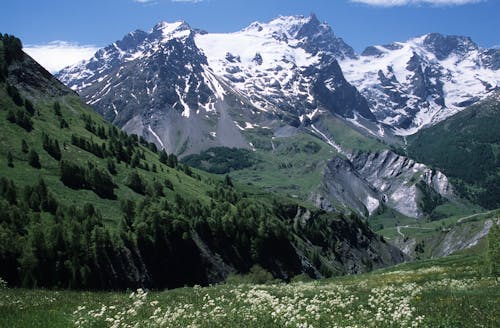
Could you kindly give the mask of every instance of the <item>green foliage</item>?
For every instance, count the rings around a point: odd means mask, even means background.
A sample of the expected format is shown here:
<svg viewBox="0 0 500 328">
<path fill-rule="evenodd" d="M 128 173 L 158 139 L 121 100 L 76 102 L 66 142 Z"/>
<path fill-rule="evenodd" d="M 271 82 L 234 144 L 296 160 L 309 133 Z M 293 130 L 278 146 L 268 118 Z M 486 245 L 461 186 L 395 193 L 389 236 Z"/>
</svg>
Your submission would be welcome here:
<svg viewBox="0 0 500 328">
<path fill-rule="evenodd" d="M 0 40 L 3 46 L 3 53 L 4 57 L 3 59 L 7 65 L 11 64 L 13 60 L 21 59 L 23 54 L 22 49 L 22 44 L 21 40 L 12 35 L 6 34 L 0 34 Z"/>
<path fill-rule="evenodd" d="M 58 161 L 61 160 L 61 152 L 58 141 L 54 139 L 54 140 L 49 138 L 48 134 L 43 133 L 42 136 L 42 142 L 44 150 L 46 150 L 48 154 L 56 160 Z"/>
<path fill-rule="evenodd" d="M 445 199 L 440 195 L 434 191 L 431 187 L 421 180 L 415 186 L 421 191 L 422 195 L 420 201 L 420 207 L 425 214 L 431 214 L 434 209 L 445 202 Z"/>
<path fill-rule="evenodd" d="M 301 254 L 309 257 L 310 242 L 305 242 L 293 221 L 299 209 L 282 211 L 272 201 L 277 197 L 247 186 L 243 192 L 240 185 L 230 179 L 219 179 L 180 163 L 175 155 L 157 151 L 156 146 L 137 136 L 130 136 L 107 123 L 73 94 L 53 98 L 28 95 L 37 115 L 31 115 L 24 100 L 24 107 L 17 106 L 8 94 L 4 83 L 0 85 L 0 135 L 0 238 L 0 276 L 12 286 L 99 289 L 123 289 L 144 286 L 155 288 L 170 288 L 195 284 L 206 285 L 214 281 L 222 281 L 225 277 L 209 264 L 213 260 L 230 265 L 238 274 L 247 273 L 256 263 L 275 277 L 287 279 L 301 272 Z M 9 110 L 15 116 L 18 111 L 30 118 L 36 128 L 29 133 L 8 122 Z M 334 249 L 323 249 L 321 255 L 322 262 L 334 261 Z M 312 156 L 316 146 L 305 143 L 306 147 L 300 156 Z M 29 164 L 36 155 L 38 163 L 43 163 L 43 170 L 35 170 Z M 7 157 L 9 150 L 15 159 L 13 168 L 8 168 Z M 207 262 L 204 254 L 218 254 Z M 324 147 L 313 156 L 326 155 Z M 312 221 L 303 223 L 301 230 L 310 225 Z M 63 121 L 68 123 L 65 129 L 59 128 Z M 332 238 L 337 233 L 332 226 Z"/>
<path fill-rule="evenodd" d="M 16 87 L 9 84 L 7 84 L 6 89 L 7 89 L 7 93 L 12 99 L 14 103 L 18 106 L 23 106 L 24 102 L 17 88 Z"/>
<path fill-rule="evenodd" d="M 29 154 L 28 155 L 28 164 L 37 169 L 40 169 L 41 167 L 40 159 L 38 153 L 34 150 L 30 150 Z"/>
<path fill-rule="evenodd" d="M 46 212 L 54 214 L 56 213 L 58 207 L 58 203 L 52 193 L 48 189 L 46 184 L 44 180 L 40 179 L 36 185 L 32 186 L 25 186 L 23 193 L 23 200 L 26 205 L 35 212 Z"/>
<path fill-rule="evenodd" d="M 495 100 L 486 100 L 480 104 L 472 106 L 440 123 L 423 130 L 408 138 L 408 153 L 419 161 L 429 164 L 439 169 L 452 178 L 457 191 L 463 196 L 487 208 L 495 208 L 500 207 L 500 104 Z"/>
<path fill-rule="evenodd" d="M 87 169 L 73 163 L 65 161 L 61 161 L 60 168 L 60 178 L 64 185 L 74 189 L 88 189 L 94 191 L 99 197 L 109 199 L 117 199 L 114 190 L 116 187 L 110 175 L 104 171 L 92 165 Z"/>
<path fill-rule="evenodd" d="M 16 111 L 9 110 L 8 114 L 7 115 L 7 120 L 18 125 L 28 132 L 32 131 L 33 129 L 33 123 L 29 116 L 23 111 L 19 110 L 14 110 Z"/>
<path fill-rule="evenodd" d="M 106 147 L 104 143 L 100 145 L 96 143 L 91 140 L 87 140 L 83 137 L 79 137 L 75 135 L 71 135 L 71 143 L 76 146 L 91 153 L 100 158 L 104 158 L 105 153 L 106 151 Z"/>
<path fill-rule="evenodd" d="M 488 246 L 487 259 L 487 263 L 489 267 L 489 273 L 496 278 L 500 277 L 500 226 L 494 222 L 492 227 L 490 230 L 488 237 Z"/>
<path fill-rule="evenodd" d="M 21 151 L 26 154 L 29 152 L 29 147 L 25 139 L 22 139 L 21 144 Z"/>
<path fill-rule="evenodd" d="M 115 325 L 145 327 L 167 326 L 178 327 L 198 326 L 203 328 L 214 327 L 330 327 L 334 326 L 349 327 L 498 327 L 498 284 L 493 278 L 478 277 L 478 258 L 473 256 L 453 256 L 445 259 L 409 263 L 369 274 L 351 275 L 311 282 L 302 282 L 287 284 L 221 284 L 204 288 L 199 286 L 162 291 L 110 292 L 79 292 L 64 290 L 53 291 L 42 289 L 33 290 L 14 288 L 2 288 L 0 292 L 0 318 L 0 323 L 6 327 L 29 327 L 35 322 L 38 327 L 65 327 L 72 326 L 95 327 L 107 327 L 112 319 Z"/>
<path fill-rule="evenodd" d="M 182 159 L 182 162 L 190 166 L 205 170 L 212 173 L 220 174 L 224 174 L 234 170 L 240 170 L 252 166 L 254 162 L 251 151 L 244 149 L 231 148 L 225 147 L 214 147 L 197 154 L 189 155 Z"/>
<path fill-rule="evenodd" d="M 146 194 L 146 184 L 143 179 L 137 172 L 133 171 L 128 177 L 126 185 L 130 188 L 137 193 L 144 195 Z"/>
<path fill-rule="evenodd" d="M 61 116 L 62 116 L 61 110 L 61 106 L 60 106 L 59 102 L 55 101 L 57 102 L 54 102 L 53 108 L 54 112 L 55 115 L 60 117 Z"/>
<path fill-rule="evenodd" d="M 13 161 L 13 157 L 11 152 L 9 151 L 7 154 L 7 163 L 8 167 L 9 167 L 13 168 L 14 166 Z"/>
<path fill-rule="evenodd" d="M 32 102 L 27 99 L 24 100 L 24 105 L 25 109 L 31 117 L 32 116 L 35 114 L 35 109 Z"/>
<path fill-rule="evenodd" d="M 270 273 L 257 264 L 250 268 L 249 272 L 245 274 L 231 274 L 227 277 L 225 282 L 228 284 L 232 284 L 236 285 L 243 284 L 264 284 L 276 282 L 271 273 Z"/>
</svg>

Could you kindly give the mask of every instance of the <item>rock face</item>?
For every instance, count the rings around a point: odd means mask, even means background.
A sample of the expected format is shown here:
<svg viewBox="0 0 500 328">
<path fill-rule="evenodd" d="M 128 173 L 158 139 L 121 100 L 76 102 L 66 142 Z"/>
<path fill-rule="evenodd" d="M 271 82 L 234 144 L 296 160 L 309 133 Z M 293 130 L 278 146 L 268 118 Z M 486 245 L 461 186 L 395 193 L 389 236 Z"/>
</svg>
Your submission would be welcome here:
<svg viewBox="0 0 500 328">
<path fill-rule="evenodd" d="M 500 84 L 500 49 L 481 49 L 469 37 L 455 36 L 446 36 L 436 33 L 432 33 L 417 38 L 382 46 L 371 46 L 365 49 L 359 57 L 343 59 L 340 63 L 347 80 L 354 85 L 368 100 L 370 108 L 378 120 L 393 127 L 399 135 L 411 135 L 425 126 L 434 124 L 456 113 L 466 107 L 484 98 Z"/>
<path fill-rule="evenodd" d="M 156 25 L 149 33 L 138 31 L 128 34 L 124 39 L 98 51 L 90 61 L 68 69 L 60 73 L 58 77 L 79 93 L 82 97 L 108 120 L 121 127 L 128 132 L 143 136 L 170 152 L 179 154 L 199 151 L 205 147 L 220 145 L 232 147 L 249 147 L 240 134 L 236 126 L 225 114 L 227 105 L 224 88 L 208 66 L 206 58 L 194 42 L 195 32 L 185 23 L 181 22 L 170 24 L 162 22 Z"/>
<path fill-rule="evenodd" d="M 149 32 L 135 31 L 109 46 L 98 51 L 92 59 L 61 71 L 57 77 L 75 90 L 107 119 L 128 132 L 143 136 L 168 152 L 183 156 L 220 146 L 254 149 L 259 148 L 258 143 L 272 145 L 272 137 L 279 137 L 284 127 L 303 132 L 317 129 L 313 126 L 329 115 L 348 123 L 348 129 L 353 129 L 370 138 L 382 139 L 390 144 L 403 144 L 402 138 L 393 134 L 407 135 L 447 117 L 490 94 L 499 85 L 499 49 L 480 49 L 470 38 L 430 34 L 404 42 L 369 47 L 359 56 L 325 24 L 313 15 L 309 17 L 296 16 L 280 17 L 266 23 L 255 22 L 243 30 L 232 33 L 208 33 L 193 29 L 186 22 L 160 23 Z M 369 216 L 385 205 L 411 217 L 423 217 L 444 199 L 453 199 L 453 189 L 444 175 L 412 160 L 389 152 L 348 154 L 347 158 L 333 158 L 325 169 L 323 181 L 311 198 L 323 208 L 335 208 L 335 200 Z M 259 138 L 250 139 L 252 131 L 266 131 Z M 339 154 L 338 140 L 326 140 Z"/>
<path fill-rule="evenodd" d="M 474 214 L 468 219 L 466 218 L 463 222 L 459 222 L 451 228 L 446 230 L 442 230 L 426 237 L 418 241 L 414 238 L 399 236 L 390 242 L 400 249 L 411 259 L 418 258 L 420 252 L 416 252 L 415 248 L 419 243 L 422 250 L 430 257 L 442 257 L 450 255 L 458 251 L 476 246 L 481 240 L 487 237 L 492 227 L 496 224 L 500 225 L 500 219 L 494 218 L 476 221 L 474 219 Z M 405 229 L 412 229 L 411 225 Z M 419 229 L 414 227 L 414 229 Z"/>
<path fill-rule="evenodd" d="M 240 32 L 221 34 L 211 34 L 194 30 L 184 22 L 158 24 L 149 32 L 135 31 L 109 46 L 98 51 L 92 59 L 61 71 L 57 75 L 59 79 L 76 91 L 105 118 L 129 132 L 141 135 L 169 152 L 184 155 L 215 146 L 251 148 L 241 133 L 242 127 L 233 121 L 272 127 L 283 125 L 284 119 L 293 125 L 298 125 L 308 116 L 312 116 L 319 108 L 351 119 L 356 114 L 370 120 L 375 120 L 364 97 L 346 81 L 336 59 L 354 58 L 354 50 L 337 37 L 328 25 L 320 23 L 315 16 L 305 17 L 279 17 L 268 23 L 254 23 Z"/>
<path fill-rule="evenodd" d="M 456 199 L 451 185 L 445 175 L 411 159 L 388 150 L 378 153 L 364 153 L 360 152 L 352 155 L 347 159 L 338 157 L 331 160 L 326 167 L 322 184 L 313 198 L 320 207 L 331 208 L 333 202 L 338 201 L 350 208 L 365 215 L 371 215 L 384 206 L 394 209 L 408 217 L 421 218 L 444 200 L 452 200 Z"/>
</svg>

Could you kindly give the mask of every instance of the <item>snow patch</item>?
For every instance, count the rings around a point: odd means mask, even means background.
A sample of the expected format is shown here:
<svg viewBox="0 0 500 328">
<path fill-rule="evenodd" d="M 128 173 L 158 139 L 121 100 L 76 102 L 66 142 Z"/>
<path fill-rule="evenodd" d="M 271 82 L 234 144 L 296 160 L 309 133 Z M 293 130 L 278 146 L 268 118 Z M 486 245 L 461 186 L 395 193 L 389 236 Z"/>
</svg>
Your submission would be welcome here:
<svg viewBox="0 0 500 328">
<path fill-rule="evenodd" d="M 148 125 L 148 130 L 155 138 L 164 150 L 165 148 L 165 147 L 163 143 L 159 137 L 153 130 L 151 127 L 151 125 Z"/>
</svg>

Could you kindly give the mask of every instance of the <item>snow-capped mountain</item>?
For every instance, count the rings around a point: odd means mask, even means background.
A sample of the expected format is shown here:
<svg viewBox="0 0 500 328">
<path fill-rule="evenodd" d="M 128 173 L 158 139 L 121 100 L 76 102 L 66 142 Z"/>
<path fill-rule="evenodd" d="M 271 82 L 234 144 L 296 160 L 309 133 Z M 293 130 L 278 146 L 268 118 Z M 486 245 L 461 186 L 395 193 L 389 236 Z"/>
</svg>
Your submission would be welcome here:
<svg viewBox="0 0 500 328">
<path fill-rule="evenodd" d="M 313 200 L 322 207 L 332 209 L 338 204 L 369 215 L 386 206 L 416 217 L 423 216 L 422 199 L 428 189 L 446 199 L 453 198 L 421 178 L 424 166 L 409 159 L 379 152 L 388 147 L 367 137 L 372 136 L 388 141 L 402 142 L 389 131 L 389 125 L 380 124 L 370 108 L 370 103 L 380 119 L 399 128 L 397 120 L 391 121 L 379 115 L 383 110 L 376 101 L 384 102 L 388 95 L 381 91 L 371 91 L 377 80 L 361 89 L 366 93 L 374 92 L 378 98 L 369 102 L 344 76 L 339 61 L 343 64 L 354 84 L 364 82 L 355 75 L 364 58 L 376 61 L 384 56 L 363 54 L 360 58 L 342 39 L 336 37 L 331 28 L 312 15 L 308 17 L 296 16 L 278 18 L 266 23 L 254 23 L 238 32 L 213 34 L 193 29 L 185 22 L 159 23 L 149 32 L 135 31 L 109 46 L 98 51 L 92 59 L 62 70 L 57 77 L 75 90 L 90 104 L 110 121 L 127 131 L 144 137 L 170 153 L 184 156 L 217 146 L 248 148 L 272 159 L 276 151 L 295 152 L 308 151 L 299 162 L 276 164 L 277 168 L 309 167 L 319 185 L 310 186 L 302 196 Z M 429 92 L 426 101 L 434 101 L 431 95 L 439 92 L 430 88 L 438 79 L 428 81 L 428 71 L 420 72 L 428 61 L 416 57 L 403 66 L 414 75 L 407 78 L 413 88 L 421 78 L 423 92 Z M 367 161 L 368 166 L 378 158 L 387 158 L 387 171 L 361 172 L 363 166 L 355 166 L 353 161 L 356 149 L 373 154 Z M 395 92 L 403 98 L 408 90 L 396 72 L 393 79 L 386 73 L 388 82 L 401 84 Z M 306 145 L 280 148 L 280 139 L 296 137 Z M 396 169 L 401 173 L 386 177 L 388 171 Z M 311 156 L 325 148 L 320 157 Z M 369 62 L 363 69 L 370 75 Z M 340 165 L 344 168 L 340 171 L 331 169 Z M 403 196 L 412 193 L 413 197 L 409 200 Z M 390 167 L 396 160 L 402 165 Z M 337 189 L 329 188 L 333 180 Z M 415 187 L 418 182 L 425 192 Z M 386 116 L 393 115 L 389 107 Z M 420 109 L 417 99 L 411 98 Z M 293 185 L 293 192 L 301 187 Z"/>
<path fill-rule="evenodd" d="M 226 79 L 232 87 L 248 96 L 255 107 L 265 111 L 280 109 L 297 116 L 303 121 L 304 114 L 309 114 L 320 106 L 347 116 L 353 116 L 350 112 L 354 107 L 367 118 L 373 118 L 365 103 L 354 88 L 349 88 L 335 59 L 356 58 L 353 49 L 335 35 L 327 24 L 320 23 L 314 15 L 309 17 L 280 17 L 268 23 L 256 22 L 239 32 L 218 34 L 200 34 L 195 37 L 196 43 L 203 51 L 207 57 L 209 65 L 217 75 Z M 343 92 L 348 92 L 344 98 Z M 342 90 L 337 93 L 337 88 Z"/>
<path fill-rule="evenodd" d="M 393 127 L 397 134 L 404 135 L 412 134 L 425 126 L 434 124 L 456 113 L 466 107 L 484 98 L 500 85 L 500 49 L 481 49 L 469 37 L 453 36 L 445 36 L 434 32 L 405 42 L 397 42 L 382 46 L 371 46 L 365 49 L 361 55 L 354 59 L 350 58 L 341 61 L 341 67 L 348 81 L 356 86 L 361 93 L 369 100 L 370 108 L 378 120 Z"/>
<path fill-rule="evenodd" d="M 98 51 L 92 59 L 62 70 L 57 77 L 77 92 L 108 119 L 126 130 L 146 137 L 169 151 L 181 154 L 194 152 L 213 145 L 251 147 L 238 132 L 246 126 L 277 124 L 283 124 L 283 117 L 290 124 L 296 125 L 324 110 L 350 119 L 358 115 L 370 120 L 375 120 L 364 97 L 346 81 L 336 59 L 356 58 L 353 49 L 335 36 L 331 28 L 313 16 L 280 17 L 268 23 L 254 23 L 239 32 L 222 34 L 211 34 L 193 29 L 185 22 L 157 24 L 150 32 L 136 31 L 128 34 L 124 39 Z M 234 121 L 245 122 L 242 127 Z"/>
</svg>

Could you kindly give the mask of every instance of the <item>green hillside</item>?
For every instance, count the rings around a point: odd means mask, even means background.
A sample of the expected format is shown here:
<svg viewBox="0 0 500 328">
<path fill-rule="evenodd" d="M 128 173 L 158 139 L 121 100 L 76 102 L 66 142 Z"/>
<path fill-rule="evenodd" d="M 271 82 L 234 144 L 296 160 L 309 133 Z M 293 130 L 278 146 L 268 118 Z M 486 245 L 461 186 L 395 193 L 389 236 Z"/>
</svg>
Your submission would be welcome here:
<svg viewBox="0 0 500 328">
<path fill-rule="evenodd" d="M 157 149 L 155 145 L 133 135 L 127 135 L 105 121 L 73 93 L 22 52 L 20 40 L 2 34 L 0 98 L 0 253 L 0 277 L 13 286 L 109 289 L 144 287 L 160 288 L 199 284 L 203 285 L 224 280 L 231 273 L 245 273 L 258 264 L 277 278 L 288 280 L 299 274 L 320 277 L 365 271 L 403 260 L 398 250 L 379 239 L 359 218 L 326 213 L 278 196 L 268 194 L 250 186 L 234 184 L 230 177 L 219 178 L 179 163 L 175 157 Z"/>
<path fill-rule="evenodd" d="M 500 207 L 500 103 L 497 95 L 467 109 L 431 127 L 424 129 L 412 136 L 408 137 L 408 145 L 407 150 L 409 155 L 424 163 L 429 164 L 443 171 L 452 181 L 459 194 L 486 208 L 491 209 Z"/>
</svg>

